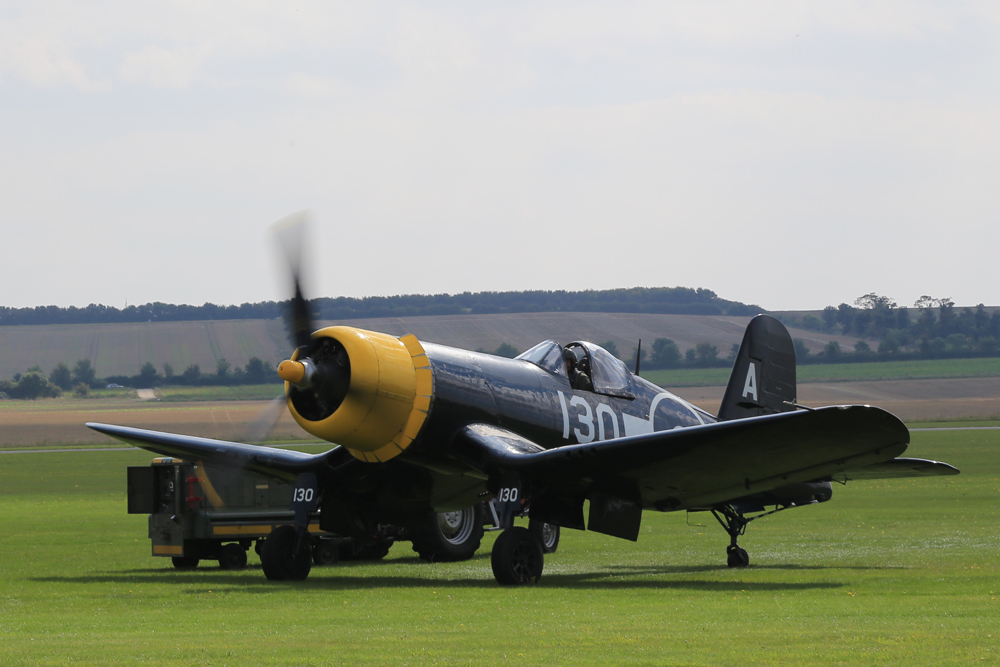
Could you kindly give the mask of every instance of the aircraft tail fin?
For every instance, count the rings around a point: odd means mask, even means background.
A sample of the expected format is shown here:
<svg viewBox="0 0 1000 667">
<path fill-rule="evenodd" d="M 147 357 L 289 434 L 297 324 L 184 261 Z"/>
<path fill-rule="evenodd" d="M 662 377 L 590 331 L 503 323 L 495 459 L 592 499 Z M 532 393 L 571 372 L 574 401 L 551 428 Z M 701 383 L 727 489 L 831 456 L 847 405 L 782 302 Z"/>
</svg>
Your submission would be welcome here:
<svg viewBox="0 0 1000 667">
<path fill-rule="evenodd" d="M 720 420 L 730 420 L 795 410 L 793 404 L 796 399 L 796 373 L 794 344 L 786 328 L 775 318 L 765 315 L 757 315 L 747 326 L 718 415 Z"/>
</svg>

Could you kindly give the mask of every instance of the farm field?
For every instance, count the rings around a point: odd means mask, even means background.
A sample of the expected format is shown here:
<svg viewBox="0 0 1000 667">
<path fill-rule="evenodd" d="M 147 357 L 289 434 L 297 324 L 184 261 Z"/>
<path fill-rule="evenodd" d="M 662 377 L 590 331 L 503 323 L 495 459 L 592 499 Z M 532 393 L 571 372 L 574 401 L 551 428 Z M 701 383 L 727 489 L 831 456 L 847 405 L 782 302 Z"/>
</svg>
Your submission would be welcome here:
<svg viewBox="0 0 1000 667">
<path fill-rule="evenodd" d="M 810 407 L 840 404 L 865 404 L 876 405 L 893 413 L 907 423 L 941 420 L 1000 419 L 1000 377 L 987 377 L 861 382 L 799 383 L 797 401 Z M 673 392 L 713 414 L 717 413 L 725 390 L 724 386 L 709 387 L 688 387 L 670 388 Z"/>
<path fill-rule="evenodd" d="M 219 439 L 240 440 L 268 407 L 270 401 L 252 400 L 227 400 L 219 401 L 197 400 L 188 402 L 146 401 L 135 399 L 108 400 L 65 398 L 30 401 L 0 400 L 0 450 L 71 445 L 115 445 L 120 444 L 83 426 L 88 421 L 169 431 Z M 269 439 L 279 441 L 315 440 L 297 425 L 286 410 L 282 410 Z"/>
<path fill-rule="evenodd" d="M 1000 583 L 995 526 L 1000 518 L 1000 430 L 916 432 L 908 455 L 947 460 L 963 470 L 960 476 L 940 479 L 857 482 L 835 488 L 832 502 L 791 511 L 753 523 L 741 543 L 751 554 L 751 568 L 733 571 L 723 566 L 726 538 L 710 516 L 645 513 L 638 543 L 567 530 L 557 553 L 548 557 L 539 587 L 503 590 L 495 584 L 489 566 L 490 533 L 476 558 L 464 563 L 421 563 L 406 544 L 395 545 L 384 562 L 317 568 L 305 583 L 267 583 L 252 552 L 250 570 L 235 572 L 206 567 L 183 573 L 150 556 L 145 517 L 125 514 L 124 467 L 148 464 L 152 454 L 138 450 L 0 455 L 0 515 L 5 539 L 0 570 L 0 631 L 3 635 L 3 665 L 205 664 L 276 665 L 362 664 L 677 665 L 944 665 L 995 664 L 1000 646 Z"/>
<path fill-rule="evenodd" d="M 5 351 L 0 357 L 0 378 L 6 379 L 37 364 L 47 373 L 60 361 L 72 368 L 77 359 L 89 359 L 100 378 L 112 375 L 137 375 L 143 363 L 152 362 L 162 374 L 164 363 L 170 363 L 178 374 L 191 364 L 199 364 L 203 373 L 215 372 L 217 359 L 226 358 L 233 366 L 243 367 L 253 355 L 275 365 L 291 351 L 281 322 L 273 320 L 226 320 L 222 321 L 164 322 L 129 324 L 97 324 L 14 326 L 0 327 L 0 348 Z"/>
<path fill-rule="evenodd" d="M 797 379 L 800 384 L 815 383 L 904 380 L 918 380 L 952 378 L 1000 377 L 1000 358 L 969 359 L 916 360 L 912 361 L 797 365 Z M 642 376 L 665 387 L 724 386 L 728 381 L 731 368 L 644 370 Z"/>
<path fill-rule="evenodd" d="M 188 402 L 238 400 L 270 400 L 284 393 L 284 387 L 282 383 L 273 384 L 228 386 L 208 386 L 200 387 L 178 386 L 168 386 L 155 389 L 156 396 L 159 400 L 169 402 Z"/>
<path fill-rule="evenodd" d="M 294 346 L 289 343 L 281 320 L 225 320 L 221 321 L 155 322 L 134 324 L 14 326 L 0 327 L 0 377 L 5 379 L 38 364 L 47 373 L 60 361 L 72 367 L 77 359 L 89 359 L 100 377 L 137 374 L 144 363 L 152 362 L 160 372 L 166 362 L 179 374 L 190 364 L 199 364 L 203 373 L 213 372 L 219 359 L 224 358 L 235 367 L 243 367 L 253 355 L 273 365 L 290 354 Z M 564 343 L 573 340 L 614 341 L 626 357 L 640 338 L 650 343 L 657 337 L 672 337 L 684 351 L 703 341 L 718 346 L 725 356 L 732 344 L 740 342 L 748 317 L 588 313 L 529 313 L 511 314 L 435 316 L 347 320 L 339 322 L 318 322 L 319 327 L 341 324 L 398 335 L 412 333 L 422 341 L 450 345 L 466 349 L 494 350 L 503 342 L 523 351 L 547 338 L 554 338 Z M 803 339 L 812 351 L 820 351 L 829 340 L 837 340 L 844 349 L 852 347 L 857 338 L 792 329 L 792 336 Z"/>
<path fill-rule="evenodd" d="M 156 390 L 161 401 L 141 401 L 130 393 L 102 399 L 66 397 L 33 401 L 0 400 L 0 449 L 73 445 L 99 446 L 114 445 L 113 441 L 84 427 L 84 422 L 93 421 L 177 432 L 221 439 L 244 439 L 252 424 L 260 418 L 271 401 L 282 389 L 277 384 L 239 387 L 179 387 Z M 799 383 L 799 402 L 809 406 L 858 403 L 879 405 L 908 422 L 1000 419 L 1000 377 L 857 382 Z M 671 387 L 667 388 L 713 414 L 717 413 L 725 386 L 691 387 Z M 293 442 L 313 439 L 294 423 L 286 411 L 282 411 L 271 437 L 272 441 Z"/>
</svg>

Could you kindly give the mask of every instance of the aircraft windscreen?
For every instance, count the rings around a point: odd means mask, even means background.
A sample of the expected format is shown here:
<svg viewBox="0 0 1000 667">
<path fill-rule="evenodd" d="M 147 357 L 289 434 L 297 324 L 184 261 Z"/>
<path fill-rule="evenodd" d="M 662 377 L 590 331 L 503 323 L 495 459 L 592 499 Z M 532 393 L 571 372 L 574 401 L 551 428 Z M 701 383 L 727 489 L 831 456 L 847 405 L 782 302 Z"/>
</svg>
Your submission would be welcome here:
<svg viewBox="0 0 1000 667">
<path fill-rule="evenodd" d="M 559 375 L 566 376 L 566 369 L 562 354 L 562 348 L 555 340 L 547 340 L 534 346 L 516 357 L 516 359 L 531 362 L 552 373 Z"/>
<path fill-rule="evenodd" d="M 619 360 L 604 349 L 592 344 L 587 344 L 587 348 L 590 353 L 594 391 L 601 393 L 616 395 L 622 395 L 628 392 L 631 379 L 631 373 L 623 362 Z"/>
</svg>

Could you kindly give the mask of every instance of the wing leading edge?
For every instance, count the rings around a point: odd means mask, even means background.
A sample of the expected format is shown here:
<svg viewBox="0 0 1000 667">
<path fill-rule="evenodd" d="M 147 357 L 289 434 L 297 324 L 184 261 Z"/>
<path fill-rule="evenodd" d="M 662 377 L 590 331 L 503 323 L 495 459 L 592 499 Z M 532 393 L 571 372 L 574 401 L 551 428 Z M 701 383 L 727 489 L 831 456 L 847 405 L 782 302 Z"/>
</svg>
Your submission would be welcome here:
<svg viewBox="0 0 1000 667">
<path fill-rule="evenodd" d="M 329 452 L 312 455 L 299 452 L 154 431 L 121 426 L 93 423 L 86 423 L 87 427 L 132 445 L 165 455 L 248 470 L 287 481 L 294 481 L 299 473 L 315 471 L 325 463 Z"/>
</svg>

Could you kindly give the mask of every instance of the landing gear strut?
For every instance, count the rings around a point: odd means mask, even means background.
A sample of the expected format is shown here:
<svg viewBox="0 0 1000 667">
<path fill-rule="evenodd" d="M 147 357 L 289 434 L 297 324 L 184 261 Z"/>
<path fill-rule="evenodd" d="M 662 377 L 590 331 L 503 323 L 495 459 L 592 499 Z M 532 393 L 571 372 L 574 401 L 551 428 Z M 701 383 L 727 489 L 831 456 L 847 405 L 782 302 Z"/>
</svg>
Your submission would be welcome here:
<svg viewBox="0 0 1000 667">
<path fill-rule="evenodd" d="M 731 542 L 727 549 L 727 564 L 729 568 L 740 567 L 747 567 L 749 563 L 749 557 L 747 552 L 737 544 L 738 537 L 744 533 L 748 524 L 752 519 L 745 518 L 743 514 L 738 512 L 731 506 L 727 505 L 720 510 L 712 510 L 713 515 L 731 537 Z"/>
<path fill-rule="evenodd" d="M 769 511 L 747 518 L 742 512 L 738 512 L 732 505 L 727 505 L 721 508 L 711 510 L 713 515 L 731 537 L 731 542 L 727 549 L 727 564 L 729 568 L 740 567 L 747 567 L 749 563 L 749 557 L 746 551 L 737 545 L 737 538 L 745 533 L 746 527 L 751 521 L 768 516 L 795 506 L 793 503 L 788 505 L 776 506 L 774 510 Z"/>
</svg>

